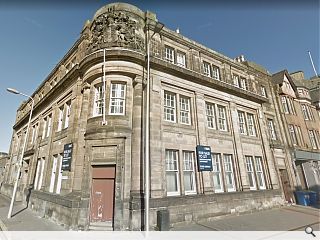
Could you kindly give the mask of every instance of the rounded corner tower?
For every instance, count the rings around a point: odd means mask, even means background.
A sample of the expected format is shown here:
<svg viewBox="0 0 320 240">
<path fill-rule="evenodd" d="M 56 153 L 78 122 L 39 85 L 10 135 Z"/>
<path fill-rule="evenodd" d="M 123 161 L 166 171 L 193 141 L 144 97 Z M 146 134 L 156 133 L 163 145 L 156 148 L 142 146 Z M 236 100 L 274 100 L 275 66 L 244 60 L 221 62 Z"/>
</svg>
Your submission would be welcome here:
<svg viewBox="0 0 320 240">
<path fill-rule="evenodd" d="M 144 29 L 146 18 L 156 21 L 156 17 L 155 14 L 146 13 L 135 6 L 125 3 L 116 3 L 108 4 L 100 8 L 94 15 L 89 27 L 88 38 L 87 55 L 97 50 L 104 48 L 121 47 L 137 51 L 144 52 L 145 50 L 145 34 Z"/>
</svg>

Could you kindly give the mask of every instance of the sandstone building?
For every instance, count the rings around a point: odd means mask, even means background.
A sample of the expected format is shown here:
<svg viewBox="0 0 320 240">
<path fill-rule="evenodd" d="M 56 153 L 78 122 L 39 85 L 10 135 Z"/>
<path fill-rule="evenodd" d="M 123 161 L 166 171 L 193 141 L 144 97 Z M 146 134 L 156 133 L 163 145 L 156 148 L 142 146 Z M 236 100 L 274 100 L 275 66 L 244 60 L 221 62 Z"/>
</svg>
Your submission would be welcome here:
<svg viewBox="0 0 320 240">
<path fill-rule="evenodd" d="M 118 230 L 140 230 L 144 228 L 143 209 L 145 138 L 147 64 L 146 59 L 147 31 L 153 32 L 157 19 L 154 13 L 144 12 L 132 5 L 121 3 L 107 4 L 97 11 L 92 20 L 86 22 L 79 38 L 58 64 L 32 95 L 35 101 L 27 148 L 23 157 L 23 168 L 19 183 L 19 198 L 25 201 L 28 194 L 29 206 L 43 216 L 49 217 L 73 229 L 87 229 L 98 224 Z M 169 210 L 171 224 L 224 214 L 240 212 L 270 207 L 281 204 L 286 200 L 292 201 L 292 192 L 297 184 L 289 150 L 286 146 L 286 131 L 282 125 L 282 119 L 272 76 L 262 66 L 246 61 L 241 57 L 234 60 L 201 45 L 165 27 L 151 39 L 150 74 L 150 226 L 156 226 L 156 214 L 159 209 Z M 16 164 L 21 155 L 21 148 L 25 133 L 31 105 L 29 100 L 18 108 L 9 154 L 10 159 L 1 193 L 11 194 L 17 168 Z M 212 171 L 199 171 L 196 146 L 211 147 Z"/>
<path fill-rule="evenodd" d="M 312 80 L 305 80 L 304 75 L 301 71 L 290 74 L 285 70 L 273 75 L 272 79 L 275 86 L 275 91 L 277 94 L 277 103 L 279 106 L 283 127 L 285 131 L 287 146 L 290 152 L 294 164 L 293 167 L 296 177 L 296 185 L 298 189 L 309 189 L 320 193 L 320 138 L 319 132 L 320 120 L 319 107 L 318 107 L 320 95 L 318 82 L 316 79 Z"/>
</svg>

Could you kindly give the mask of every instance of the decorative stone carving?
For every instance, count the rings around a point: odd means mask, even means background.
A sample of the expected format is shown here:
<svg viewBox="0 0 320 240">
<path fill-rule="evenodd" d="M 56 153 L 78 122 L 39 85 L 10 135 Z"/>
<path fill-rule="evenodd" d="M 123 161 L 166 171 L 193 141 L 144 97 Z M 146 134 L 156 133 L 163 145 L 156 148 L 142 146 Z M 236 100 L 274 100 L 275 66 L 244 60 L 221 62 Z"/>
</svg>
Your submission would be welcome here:
<svg viewBox="0 0 320 240">
<path fill-rule="evenodd" d="M 144 36 L 143 32 L 142 27 L 134 18 L 123 12 L 116 12 L 114 11 L 112 12 L 105 13 L 96 18 L 91 26 L 90 32 L 88 38 L 87 53 L 90 53 L 99 49 L 106 47 L 123 47 L 135 50 L 144 51 Z"/>
</svg>

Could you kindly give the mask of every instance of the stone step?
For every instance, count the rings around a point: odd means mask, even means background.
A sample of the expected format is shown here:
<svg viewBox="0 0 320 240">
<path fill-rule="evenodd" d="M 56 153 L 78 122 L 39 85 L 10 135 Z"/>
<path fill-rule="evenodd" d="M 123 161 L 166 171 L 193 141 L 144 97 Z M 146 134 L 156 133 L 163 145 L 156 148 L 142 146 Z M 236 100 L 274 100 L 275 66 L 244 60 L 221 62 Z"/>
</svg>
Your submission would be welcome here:
<svg viewBox="0 0 320 240">
<path fill-rule="evenodd" d="M 91 231 L 113 231 L 112 222 L 92 222 L 91 224 L 90 222 L 89 229 Z"/>
</svg>

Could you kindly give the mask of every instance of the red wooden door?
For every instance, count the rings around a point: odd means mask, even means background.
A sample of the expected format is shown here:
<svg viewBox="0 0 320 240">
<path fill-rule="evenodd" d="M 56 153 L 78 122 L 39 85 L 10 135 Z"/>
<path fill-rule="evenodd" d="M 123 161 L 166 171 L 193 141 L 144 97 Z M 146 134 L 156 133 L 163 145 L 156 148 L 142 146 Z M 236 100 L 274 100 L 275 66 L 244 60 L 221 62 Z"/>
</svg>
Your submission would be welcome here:
<svg viewBox="0 0 320 240">
<path fill-rule="evenodd" d="M 91 199 L 91 203 L 90 216 L 91 222 L 104 222 L 113 220 L 114 202 L 114 195 L 115 173 L 115 167 L 114 166 L 110 167 L 94 167 L 93 170 L 92 188 Z"/>
</svg>

